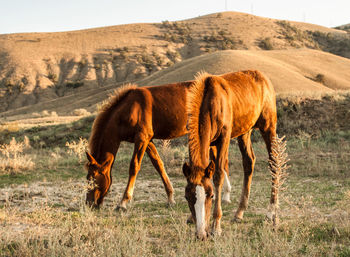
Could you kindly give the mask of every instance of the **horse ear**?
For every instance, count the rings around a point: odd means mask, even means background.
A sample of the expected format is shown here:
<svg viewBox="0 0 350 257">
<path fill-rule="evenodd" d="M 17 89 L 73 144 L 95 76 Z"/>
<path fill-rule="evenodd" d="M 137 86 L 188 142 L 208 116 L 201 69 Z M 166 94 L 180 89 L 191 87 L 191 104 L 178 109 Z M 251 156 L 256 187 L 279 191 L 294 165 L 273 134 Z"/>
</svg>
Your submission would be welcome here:
<svg viewBox="0 0 350 257">
<path fill-rule="evenodd" d="M 190 168 L 187 162 L 186 161 L 183 165 L 182 170 L 185 177 L 188 178 L 190 174 Z"/>
<path fill-rule="evenodd" d="M 210 179 L 211 179 L 215 171 L 215 164 L 213 160 L 211 160 L 210 164 L 208 166 L 205 170 L 205 177 L 209 178 Z"/>
<path fill-rule="evenodd" d="M 97 164 L 96 160 L 94 158 L 90 153 L 86 152 L 86 154 L 87 158 L 91 165 L 92 164 Z"/>
</svg>

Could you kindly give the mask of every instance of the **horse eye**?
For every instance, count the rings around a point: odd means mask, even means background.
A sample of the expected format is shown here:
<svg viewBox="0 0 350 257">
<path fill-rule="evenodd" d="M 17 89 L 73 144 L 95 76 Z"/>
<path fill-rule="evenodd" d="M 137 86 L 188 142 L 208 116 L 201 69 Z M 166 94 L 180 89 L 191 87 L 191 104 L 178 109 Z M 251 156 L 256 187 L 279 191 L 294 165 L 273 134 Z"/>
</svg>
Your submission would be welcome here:
<svg viewBox="0 0 350 257">
<path fill-rule="evenodd" d="M 213 193 L 210 197 L 212 200 L 214 198 L 214 194 Z"/>
</svg>

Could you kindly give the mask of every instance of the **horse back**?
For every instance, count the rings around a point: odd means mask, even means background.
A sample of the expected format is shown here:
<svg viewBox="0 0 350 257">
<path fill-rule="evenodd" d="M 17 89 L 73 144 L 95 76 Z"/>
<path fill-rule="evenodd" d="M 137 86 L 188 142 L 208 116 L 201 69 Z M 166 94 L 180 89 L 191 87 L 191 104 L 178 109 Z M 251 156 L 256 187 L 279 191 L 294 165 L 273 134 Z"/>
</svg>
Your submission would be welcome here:
<svg viewBox="0 0 350 257">
<path fill-rule="evenodd" d="M 211 83 L 214 91 L 211 95 L 215 98 L 210 101 L 212 103 L 211 112 L 221 113 L 217 117 L 217 123 L 223 126 L 231 127 L 231 137 L 237 137 L 248 132 L 253 128 L 259 125 L 263 121 L 276 119 L 276 112 L 275 93 L 272 85 L 270 82 L 261 72 L 253 70 L 243 71 L 225 74 L 220 76 L 213 76 L 210 83 Z"/>
<path fill-rule="evenodd" d="M 160 86 L 149 87 L 147 88 L 152 96 L 152 121 L 154 134 L 154 138 L 165 139 L 169 139 L 178 137 L 183 135 L 187 133 L 186 126 L 187 120 L 186 103 L 186 99 L 187 91 L 190 86 L 192 82 L 191 81 L 185 82 L 171 84 Z"/>
<path fill-rule="evenodd" d="M 119 105 L 115 112 L 116 117 L 112 119 L 118 122 L 118 130 L 120 134 L 120 139 L 128 141 L 133 141 L 136 134 L 144 133 L 148 135 L 152 135 L 152 138 L 165 139 L 175 138 L 183 135 L 187 132 L 186 129 L 187 116 L 186 111 L 186 95 L 187 89 L 190 85 L 190 82 L 182 82 L 184 83 L 179 83 L 156 86 L 136 88 L 129 92 L 126 98 Z"/>
</svg>

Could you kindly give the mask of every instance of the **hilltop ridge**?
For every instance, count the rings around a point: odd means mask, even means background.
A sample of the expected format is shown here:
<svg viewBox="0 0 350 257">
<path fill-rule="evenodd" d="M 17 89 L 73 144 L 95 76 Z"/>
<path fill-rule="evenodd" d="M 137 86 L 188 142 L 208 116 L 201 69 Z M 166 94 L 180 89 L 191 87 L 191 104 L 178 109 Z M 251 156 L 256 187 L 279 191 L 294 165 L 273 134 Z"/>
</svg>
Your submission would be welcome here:
<svg viewBox="0 0 350 257">
<path fill-rule="evenodd" d="M 267 54 L 259 57 L 258 51 L 263 50 L 288 50 L 298 48 L 308 48 L 321 50 L 349 58 L 350 54 L 350 36 L 344 31 L 306 23 L 283 21 L 234 12 L 225 12 L 202 16 L 186 20 L 174 22 L 164 21 L 160 23 L 144 23 L 113 26 L 66 32 L 44 33 L 0 34 L 0 112 L 10 113 L 14 110 L 27 106 L 44 103 L 90 91 L 99 90 L 128 82 L 140 82 L 156 72 L 168 68 L 173 69 L 174 65 L 194 57 L 223 50 L 243 50 L 254 51 L 249 58 L 268 58 Z M 343 82 L 329 88 L 342 88 Z M 244 55 L 248 57 L 248 51 Z"/>
</svg>

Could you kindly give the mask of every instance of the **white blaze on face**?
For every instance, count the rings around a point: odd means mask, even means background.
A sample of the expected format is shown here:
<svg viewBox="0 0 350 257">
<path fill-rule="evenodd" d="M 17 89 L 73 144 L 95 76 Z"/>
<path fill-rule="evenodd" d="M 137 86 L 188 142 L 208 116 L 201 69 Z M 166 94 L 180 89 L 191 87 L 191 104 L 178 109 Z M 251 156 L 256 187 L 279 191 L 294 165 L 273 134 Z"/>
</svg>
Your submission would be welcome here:
<svg viewBox="0 0 350 257">
<path fill-rule="evenodd" d="M 196 215 L 196 223 L 197 233 L 200 234 L 205 234 L 205 199 L 206 199 L 205 195 L 205 191 L 203 187 L 198 185 L 196 187 L 196 202 L 194 206 Z"/>
</svg>

